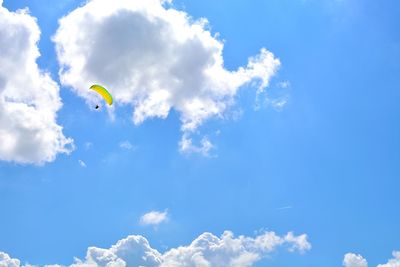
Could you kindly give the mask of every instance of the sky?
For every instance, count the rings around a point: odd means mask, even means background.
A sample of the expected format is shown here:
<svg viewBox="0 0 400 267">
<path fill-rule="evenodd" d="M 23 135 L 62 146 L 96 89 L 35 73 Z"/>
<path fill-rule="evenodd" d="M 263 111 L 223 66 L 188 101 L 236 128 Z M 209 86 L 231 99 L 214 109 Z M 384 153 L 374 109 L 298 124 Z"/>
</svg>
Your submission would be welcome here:
<svg viewBox="0 0 400 267">
<path fill-rule="evenodd" d="M 187 266 L 364 267 L 368 266 L 389 267 L 400 266 L 400 218 L 398 193 L 400 186 L 400 33 L 400 1 L 324 0 L 215 1 L 61 0 L 0 0 L 0 266 Z M 88 88 L 95 83 L 103 84 L 115 98 L 111 107 Z"/>
</svg>

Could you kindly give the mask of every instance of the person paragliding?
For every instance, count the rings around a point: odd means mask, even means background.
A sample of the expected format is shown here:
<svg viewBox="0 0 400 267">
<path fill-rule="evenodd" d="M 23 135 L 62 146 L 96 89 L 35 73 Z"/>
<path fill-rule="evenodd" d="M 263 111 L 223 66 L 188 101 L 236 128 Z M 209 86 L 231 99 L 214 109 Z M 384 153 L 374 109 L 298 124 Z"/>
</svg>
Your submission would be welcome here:
<svg viewBox="0 0 400 267">
<path fill-rule="evenodd" d="M 113 99 L 112 95 L 108 92 L 108 90 L 104 88 L 104 87 L 100 85 L 95 84 L 91 86 L 90 89 L 93 90 L 99 94 L 105 100 L 107 104 L 111 106 L 113 103 Z M 96 110 L 100 108 L 99 107 L 101 106 L 97 105 L 95 107 Z"/>
</svg>

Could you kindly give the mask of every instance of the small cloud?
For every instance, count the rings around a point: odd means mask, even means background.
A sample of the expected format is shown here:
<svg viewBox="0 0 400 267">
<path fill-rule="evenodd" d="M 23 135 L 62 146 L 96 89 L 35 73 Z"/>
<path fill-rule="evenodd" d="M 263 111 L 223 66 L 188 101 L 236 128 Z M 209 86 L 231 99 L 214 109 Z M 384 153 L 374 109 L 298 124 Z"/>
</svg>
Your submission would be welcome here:
<svg viewBox="0 0 400 267">
<path fill-rule="evenodd" d="M 291 85 L 289 81 L 282 81 L 277 83 L 277 87 L 285 89 L 289 88 Z"/>
<path fill-rule="evenodd" d="M 86 163 L 83 161 L 79 159 L 78 162 L 81 167 L 87 167 Z"/>
<path fill-rule="evenodd" d="M 211 142 L 208 137 L 203 137 L 200 142 L 199 146 L 194 145 L 192 139 L 193 138 L 190 138 L 185 135 L 184 134 L 179 144 L 181 154 L 182 153 L 188 153 L 188 154 L 192 153 L 196 153 L 200 154 L 204 156 L 209 156 L 209 154 L 210 150 L 214 148 L 214 146 Z"/>
<path fill-rule="evenodd" d="M 93 144 L 92 142 L 87 142 L 84 144 L 85 150 L 88 150 L 92 148 Z"/>
<path fill-rule="evenodd" d="M 367 261 L 361 255 L 357 255 L 353 253 L 347 253 L 344 257 L 343 262 L 343 266 L 348 267 L 367 267 L 368 265 Z"/>
<path fill-rule="evenodd" d="M 285 97 L 274 99 L 266 99 L 265 102 L 267 106 L 271 106 L 273 108 L 277 111 L 281 111 L 287 103 L 288 102 L 288 98 L 287 96 Z"/>
<path fill-rule="evenodd" d="M 291 244 L 289 248 L 289 251 L 292 252 L 299 251 L 297 252 L 303 253 L 311 249 L 311 245 L 308 241 L 308 238 L 306 234 L 301 234 L 303 235 L 296 236 L 291 232 L 289 232 L 284 238 L 285 242 L 286 242 L 289 244 Z"/>
<path fill-rule="evenodd" d="M 284 210 L 291 209 L 294 207 L 290 206 L 284 206 L 282 207 L 276 208 L 276 210 Z"/>
<path fill-rule="evenodd" d="M 123 141 L 119 143 L 119 147 L 123 149 L 130 150 L 134 149 L 134 146 L 128 141 Z"/>
<path fill-rule="evenodd" d="M 143 225 L 158 225 L 163 222 L 166 222 L 168 219 L 168 212 L 167 210 L 163 212 L 156 211 L 152 211 L 145 214 L 140 218 L 140 223 Z"/>
</svg>

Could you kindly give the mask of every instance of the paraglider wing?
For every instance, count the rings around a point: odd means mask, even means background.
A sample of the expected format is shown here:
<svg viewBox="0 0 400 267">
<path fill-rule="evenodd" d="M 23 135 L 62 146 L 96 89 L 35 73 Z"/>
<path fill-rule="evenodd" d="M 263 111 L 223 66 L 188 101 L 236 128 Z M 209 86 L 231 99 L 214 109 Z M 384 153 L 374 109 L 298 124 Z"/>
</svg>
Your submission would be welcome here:
<svg viewBox="0 0 400 267">
<path fill-rule="evenodd" d="M 93 85 L 89 88 L 95 91 L 103 97 L 104 99 L 108 104 L 108 105 L 112 105 L 113 101 L 113 99 L 110 93 L 103 87 L 99 85 Z"/>
</svg>

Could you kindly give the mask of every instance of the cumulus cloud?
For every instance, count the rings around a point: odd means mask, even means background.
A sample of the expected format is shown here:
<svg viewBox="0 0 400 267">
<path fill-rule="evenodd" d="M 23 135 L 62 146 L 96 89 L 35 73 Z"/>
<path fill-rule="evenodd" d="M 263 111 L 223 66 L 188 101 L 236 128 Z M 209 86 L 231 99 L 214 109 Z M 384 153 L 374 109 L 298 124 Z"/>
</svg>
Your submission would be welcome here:
<svg viewBox="0 0 400 267">
<path fill-rule="evenodd" d="M 294 236 L 290 233 L 282 237 L 277 235 L 273 232 L 267 232 L 253 238 L 244 236 L 234 237 L 233 233 L 229 231 L 225 231 L 220 238 L 210 233 L 205 233 L 201 235 L 188 246 L 172 249 L 163 255 L 163 262 L 162 266 L 219 266 L 223 267 L 228 266 L 251 266 L 256 262 L 263 258 L 281 246 L 288 246 L 290 252 L 298 251 L 303 252 L 309 250 L 312 246 L 307 242 L 306 244 L 302 241 L 307 239 L 306 235 Z"/>
<path fill-rule="evenodd" d="M 163 0 L 132 1 L 120 0 L 92 0 L 59 20 L 59 27 L 53 39 L 56 45 L 57 54 L 60 65 L 60 80 L 65 85 L 71 87 L 73 91 L 91 103 L 98 97 L 87 89 L 93 83 L 99 83 L 107 87 L 112 93 L 117 105 L 129 105 L 133 108 L 132 119 L 135 124 L 139 124 L 151 117 L 166 118 L 172 109 L 179 113 L 182 124 L 183 137 L 180 143 L 180 150 L 204 153 L 211 145 L 203 144 L 196 150 L 189 135 L 207 120 L 213 117 L 222 117 L 233 103 L 239 88 L 246 84 L 251 84 L 261 91 L 267 87 L 271 78 L 279 68 L 280 62 L 272 53 L 263 48 L 258 55 L 249 58 L 247 65 L 232 71 L 225 69 L 222 54 L 224 43 L 211 34 L 207 28 L 208 23 L 206 19 L 193 20 L 187 13 L 166 7 Z"/>
<path fill-rule="evenodd" d="M 143 215 L 140 219 L 140 223 L 143 225 L 159 225 L 159 224 L 168 220 L 168 212 L 166 211 L 162 212 L 156 211 L 152 211 Z"/>
<path fill-rule="evenodd" d="M 393 254 L 393 259 L 391 259 L 385 264 L 380 264 L 376 267 L 400 267 L 400 251 L 393 251 L 392 256 Z"/>
<path fill-rule="evenodd" d="M 93 247 L 89 247 L 84 260 L 77 259 L 70 267 L 93 267 L 97 266 L 118 267 L 132 266 L 161 267 L 191 267 L 208 266 L 231 267 L 242 267 L 251 266 L 258 261 L 264 258 L 280 247 L 285 246 L 291 251 L 305 252 L 311 248 L 306 235 L 295 236 L 290 233 L 285 236 L 280 236 L 272 232 L 266 232 L 255 237 L 249 237 L 243 236 L 235 237 L 231 231 L 225 231 L 220 238 L 210 233 L 203 233 L 198 237 L 189 245 L 171 249 L 162 253 L 152 248 L 145 237 L 133 235 L 119 241 L 108 249 Z M 19 261 L 16 259 L 16 265 L 9 265 L 19 267 Z M 50 265 L 53 266 L 61 266 L 59 265 Z"/>
<path fill-rule="evenodd" d="M 0 253 L 0 267 L 19 267 L 20 265 L 20 261 L 17 259 L 12 259 L 8 254 L 1 252 Z M 1 0 L 0 3 L 1 5 Z"/>
<path fill-rule="evenodd" d="M 357 255 L 352 253 L 347 253 L 344 258 L 343 263 L 344 267 L 368 267 L 367 260 L 362 257 L 361 255 Z M 388 260 L 389 261 L 385 264 L 380 264 L 376 266 L 379 267 L 400 267 L 400 251 L 394 251 L 392 252 L 393 258 Z"/>
<path fill-rule="evenodd" d="M 147 239 L 141 236 L 128 236 L 128 237 L 119 241 L 109 249 L 105 249 L 94 247 L 90 247 L 88 248 L 85 260 L 81 260 L 77 259 L 75 263 L 69 266 L 72 267 L 87 267 L 102 266 L 113 267 L 136 266 L 159 266 L 161 263 L 161 254 L 156 250 L 151 248 Z"/>
<path fill-rule="evenodd" d="M 352 253 L 348 253 L 344 255 L 343 266 L 348 267 L 367 267 L 368 265 L 367 261 L 360 255 L 359 255 Z"/>
<path fill-rule="evenodd" d="M 52 80 L 49 74 L 42 71 L 37 67 L 36 59 L 40 56 L 37 45 L 41 33 L 34 17 L 30 16 L 27 9 L 11 12 L 4 8 L 0 1 L 0 160 L 22 163 L 29 163 L 40 164 L 54 160 L 57 154 L 70 152 L 72 143 L 71 139 L 65 137 L 62 132 L 62 127 L 56 123 L 56 113 L 61 107 L 58 85 Z"/>
</svg>

